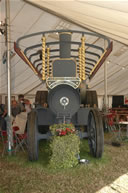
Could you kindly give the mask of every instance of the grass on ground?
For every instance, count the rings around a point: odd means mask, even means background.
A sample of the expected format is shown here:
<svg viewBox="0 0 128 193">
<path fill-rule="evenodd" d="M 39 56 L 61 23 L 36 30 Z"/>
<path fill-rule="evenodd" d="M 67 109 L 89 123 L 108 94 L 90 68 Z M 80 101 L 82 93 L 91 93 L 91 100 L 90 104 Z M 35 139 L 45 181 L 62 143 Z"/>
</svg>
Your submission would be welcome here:
<svg viewBox="0 0 128 193">
<path fill-rule="evenodd" d="M 128 171 L 128 142 L 123 143 L 120 147 L 116 147 L 106 144 L 104 148 L 104 154 L 102 159 L 97 159 L 90 157 L 88 145 L 86 140 L 82 140 L 81 145 L 81 153 L 80 155 L 81 159 L 84 158 L 89 160 L 89 164 L 81 164 L 74 168 L 62 170 L 53 170 L 49 169 L 48 165 L 50 156 L 49 145 L 48 141 L 43 141 L 40 145 L 40 151 L 39 160 L 36 162 L 29 162 L 27 156 L 27 151 L 25 154 L 21 151 L 16 154 L 17 155 L 0 157 L 0 174 L 1 178 L 0 183 L 0 193 L 94 193 L 98 190 L 110 183 L 112 183 L 115 179 L 124 174 Z M 107 134 L 105 137 L 105 141 L 109 138 Z M 0 146 L 0 152 L 2 149 Z"/>
</svg>

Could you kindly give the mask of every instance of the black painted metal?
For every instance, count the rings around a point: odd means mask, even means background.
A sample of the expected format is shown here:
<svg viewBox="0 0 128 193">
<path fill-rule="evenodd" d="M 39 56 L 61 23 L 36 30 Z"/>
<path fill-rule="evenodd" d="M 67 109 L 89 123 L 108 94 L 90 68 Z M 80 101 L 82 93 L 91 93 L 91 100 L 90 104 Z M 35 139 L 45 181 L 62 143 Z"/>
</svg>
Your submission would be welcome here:
<svg viewBox="0 0 128 193">
<path fill-rule="evenodd" d="M 103 152 L 104 148 L 104 137 L 103 128 L 102 119 L 99 111 L 97 110 L 99 109 L 91 109 L 88 116 L 88 140 L 91 154 L 95 157 L 98 158 L 102 157 Z"/>
<path fill-rule="evenodd" d="M 57 34 L 55 33 L 67 32 L 76 33 L 86 35 L 95 36 L 103 39 L 107 41 L 108 45 L 107 49 L 108 47 L 109 49 L 110 41 L 106 36 L 96 33 L 88 32 L 87 32 L 72 30 L 51 30 L 53 31 L 49 31 L 39 32 L 27 35 L 20 37 L 16 42 L 18 48 L 19 46 L 19 44 L 21 40 L 28 38 L 32 38 L 34 36 L 42 35 L 42 36 L 46 34 L 54 33 Z"/>
<path fill-rule="evenodd" d="M 36 111 L 32 111 L 28 116 L 27 131 L 27 136 L 28 150 L 29 160 L 31 161 L 38 160 L 38 148 L 39 144 L 38 135 L 38 128 L 37 115 Z"/>
<path fill-rule="evenodd" d="M 67 116 L 71 117 L 70 120 L 74 114 L 79 110 L 80 106 L 80 100 L 79 91 L 76 89 L 75 89 L 68 85 L 60 85 L 58 86 L 57 86 L 53 89 L 49 91 L 48 100 L 49 106 L 53 113 L 58 116 L 60 115 L 63 116 Z M 63 105 L 61 101 L 63 98 L 68 101 L 66 105 Z"/>
<path fill-rule="evenodd" d="M 50 47 L 50 53 L 52 53 L 59 52 L 53 56 L 50 54 L 50 62 L 54 60 L 51 59 L 58 58 L 68 58 L 73 57 L 77 60 L 78 59 L 78 55 L 76 56 L 72 54 L 75 52 L 79 53 L 78 52 L 79 48 L 81 45 L 81 40 L 77 41 L 79 42 L 73 41 L 71 41 L 71 36 L 74 34 L 80 34 L 83 36 L 85 35 L 94 36 L 98 38 L 97 40 L 100 38 L 104 40 L 106 40 L 107 44 L 106 48 L 104 50 L 104 47 L 98 46 L 95 44 L 89 44 L 86 40 L 85 46 L 86 48 L 85 53 L 89 55 L 87 57 L 86 55 L 85 63 L 92 66 L 94 61 L 94 65 L 98 63 L 97 62 L 99 63 L 99 58 L 101 57 L 105 50 L 109 49 L 111 44 L 109 39 L 106 37 L 100 34 L 90 32 L 86 32 L 73 30 L 54 30 L 52 31 L 48 31 L 40 32 L 24 36 L 18 39 L 15 44 L 18 49 L 21 41 L 26 39 L 28 38 L 32 38 L 35 36 L 42 36 L 49 35 L 52 33 L 56 35 L 58 34 L 58 37 L 60 41 L 48 42 L 46 42 L 46 47 Z M 37 55 L 39 55 L 39 59 L 42 60 L 41 53 L 42 53 L 41 48 L 42 50 L 42 43 L 40 44 L 38 44 L 27 47 L 24 51 L 24 53 L 27 57 L 32 63 L 33 67 L 36 68 L 36 65 L 39 60 L 33 57 Z M 58 48 L 59 44 L 61 49 L 51 49 L 52 44 L 53 45 L 57 45 Z M 72 49 L 71 46 L 73 45 L 78 45 L 78 48 L 76 49 Z M 90 48 L 94 48 L 94 53 L 86 49 L 90 47 Z M 39 48 L 39 51 L 38 49 L 37 53 L 32 53 L 33 52 L 34 52 L 35 48 Z M 95 59 L 92 59 L 90 56 L 92 55 L 96 57 Z M 40 74 L 41 69 L 40 68 L 38 73 L 38 67 L 37 69 L 37 73 Z M 26 62 L 23 55 L 22 59 Z M 46 63 L 47 61 L 47 56 L 45 59 Z M 90 78 L 92 77 L 92 73 L 89 77 Z M 29 54 L 29 52 L 31 49 L 31 54 Z M 103 63 L 102 60 L 99 65 Z M 99 52 L 97 54 L 97 50 L 101 52 Z M 45 50 L 45 54 L 47 51 L 48 50 Z M 43 37 L 40 37 L 40 41 L 41 39 Z M 21 56 L 23 54 L 20 54 L 20 58 Z M 97 67 L 95 71 L 99 68 Z M 106 56 L 105 54 L 104 59 Z M 87 62 L 90 61 L 92 62 Z M 90 71 L 91 72 L 92 68 Z M 95 74 L 94 72 L 93 75 Z"/>
<path fill-rule="evenodd" d="M 40 125 L 45 126 L 49 126 L 53 124 L 57 124 L 59 121 L 58 117 L 56 115 L 56 109 L 53 109 L 54 112 L 53 112 L 48 108 L 44 108 L 40 106 L 39 105 L 36 109 L 38 120 L 37 125 L 40 126 Z M 84 125 L 86 126 L 88 123 L 88 115 L 90 111 L 90 109 L 88 108 L 79 108 L 75 114 L 71 116 L 71 118 L 70 122 L 71 122 L 75 125 L 77 126 Z M 72 111 L 70 115 L 74 112 Z"/>
<path fill-rule="evenodd" d="M 97 61 L 93 59 L 86 57 L 86 60 L 89 61 L 94 62 L 94 64 L 86 62 L 85 63 L 90 65 L 93 66 L 95 65 Z M 41 61 L 41 59 L 36 59 L 33 63 L 34 67 L 35 66 L 37 62 Z M 55 56 L 51 56 L 50 59 L 60 58 L 59 57 L 59 55 L 53 55 Z M 78 60 L 78 56 L 72 55 L 71 54 L 71 58 L 75 58 L 76 60 L 77 62 Z M 54 61 L 52 60 L 50 60 L 50 63 Z M 47 63 L 47 60 L 46 61 Z M 41 64 L 42 64 L 42 63 L 41 62 Z"/>
<path fill-rule="evenodd" d="M 96 127 L 95 118 L 92 111 L 91 113 L 90 111 L 89 115 L 88 124 L 89 129 L 88 130 L 89 134 L 89 138 L 88 138 L 90 149 L 93 154 L 95 154 L 96 150 L 96 130 L 97 128 Z"/>
<path fill-rule="evenodd" d="M 60 41 L 59 39 L 60 44 L 59 42 L 60 48 L 60 58 L 70 58 L 71 50 L 71 42 L 70 44 L 71 40 L 71 33 L 60 33 L 59 36 Z"/>
<path fill-rule="evenodd" d="M 101 157 L 103 152 L 103 133 L 101 117 L 99 111 L 93 108 L 86 108 L 85 106 L 87 101 L 85 96 L 87 92 L 86 89 L 86 80 L 80 82 L 80 80 L 77 76 L 79 73 L 80 68 L 78 64 L 77 64 L 79 56 L 78 50 L 81 45 L 81 39 L 79 42 L 71 41 L 71 33 L 79 33 L 82 35 L 90 35 L 102 38 L 107 41 L 109 49 L 110 41 L 105 36 L 99 35 L 95 33 L 91 33 L 78 31 L 64 30 L 59 30 L 57 31 L 52 31 L 40 32 L 22 37 L 18 39 L 16 43 L 18 48 L 21 40 L 32 37 L 38 35 L 45 35 L 51 33 L 59 32 L 59 41 L 51 42 L 46 42 L 46 47 L 49 47 L 51 45 L 57 45 L 61 49 L 51 49 L 49 57 L 49 64 L 47 64 L 47 56 L 45 58 L 45 62 L 47 65 L 43 66 L 44 72 L 46 72 L 48 67 L 51 74 L 51 65 L 52 67 L 52 76 L 46 77 L 46 81 L 48 88 L 48 97 L 44 97 L 41 101 L 41 91 L 38 91 L 38 96 L 36 97 L 37 105 L 35 109 L 30 113 L 28 123 L 28 133 L 30 149 L 30 160 L 38 160 L 38 143 L 40 139 L 50 139 L 52 135 L 49 130 L 49 126 L 54 124 L 63 123 L 73 123 L 78 130 L 81 138 L 89 136 L 88 137 L 90 149 L 94 157 Z M 42 69 L 42 56 L 42 52 L 41 50 L 42 44 L 38 44 L 27 47 L 24 51 L 24 55 L 22 52 L 20 54 L 25 61 L 25 55 L 30 61 L 33 60 L 33 64 L 32 65 L 37 71 L 41 73 Z M 99 60 L 103 53 L 106 54 L 105 49 L 99 46 L 86 43 L 85 45 L 85 49 L 89 47 L 93 48 L 101 52 L 95 53 L 85 50 L 85 54 L 89 54 L 85 58 L 85 71 L 88 78 L 91 71 L 95 65 Z M 72 81 L 75 77 L 78 84 L 77 89 L 73 85 L 68 83 Z M 53 87 L 49 87 L 50 81 L 57 83 Z M 42 107 L 42 103 L 48 102 L 48 108 Z M 81 126 L 88 129 L 82 133 L 80 130 Z M 95 97 L 91 96 L 91 107 L 93 104 Z M 40 48 L 36 53 L 32 50 L 36 48 Z M 76 49 L 71 48 L 72 45 L 75 45 Z M 92 55 L 96 57 L 94 59 L 90 58 Z M 29 54 L 29 51 L 33 51 L 34 53 Z M 45 50 L 46 56 L 48 52 Z M 55 53 L 55 55 L 51 55 L 51 53 Z M 29 63 L 26 62 L 29 66 Z M 18 51 L 20 52 L 20 48 Z"/>
<path fill-rule="evenodd" d="M 24 51 L 24 53 L 26 56 L 28 51 L 33 49 L 36 48 L 41 48 L 42 44 L 38 44 L 31 46 L 27 47 Z M 103 54 L 104 50 L 102 47 L 91 44 L 86 43 L 87 48 L 88 47 L 90 47 L 100 50 Z M 48 42 L 47 41 L 46 46 L 55 45 L 59 45 L 59 41 L 55 41 L 57 42 Z M 81 42 L 70 41 L 72 42 L 69 44 L 75 45 L 79 45 L 80 47 L 81 43 Z"/>
<path fill-rule="evenodd" d="M 57 118 L 54 113 L 51 112 L 50 109 L 47 109 L 40 106 L 38 106 L 34 111 L 36 114 L 38 118 L 37 120 L 36 118 L 36 123 L 35 128 L 39 128 L 40 126 L 44 126 L 41 128 L 43 129 L 42 131 L 49 127 L 50 125 L 59 123 L 64 120 L 63 119 L 63 117 L 61 121 Z M 87 126 L 88 122 L 88 117 L 90 110 L 89 108 L 79 108 L 79 109 L 72 117 L 70 121 L 71 122 L 75 125 L 76 128 L 78 128 L 81 126 L 79 125 L 86 126 Z M 34 138 L 35 140 L 35 144 L 38 144 L 38 141 L 42 139 L 50 139 L 52 136 L 51 132 L 48 130 L 44 133 L 43 134 L 39 132 L 39 130 L 40 129 L 36 130 L 36 137 Z M 79 130 L 78 134 L 81 139 L 88 136 L 87 132 Z M 36 151 L 36 157 L 38 153 L 37 151 L 38 151 L 37 147 L 35 147 Z M 68 117 L 66 117 L 65 121 L 69 121 Z M 28 125 L 28 130 L 30 130 L 29 126 Z M 35 153 L 32 151 L 31 149 L 32 153 Z M 30 133 L 31 135 L 31 130 Z"/>
<path fill-rule="evenodd" d="M 34 53 L 29 56 L 29 60 L 32 61 L 32 57 L 38 55 L 39 55 L 40 60 L 42 57 L 42 52 L 40 49 L 39 51 Z M 100 55 L 96 53 L 92 52 L 86 50 L 85 53 L 86 54 L 93 55 L 97 57 L 99 60 L 100 56 Z M 59 52 L 59 49 L 50 49 L 50 53 L 57 52 Z M 71 49 L 71 52 L 78 52 L 78 49 Z M 46 52 L 47 52 L 47 51 L 46 50 Z"/>
<path fill-rule="evenodd" d="M 54 61 L 53 62 L 53 77 L 76 77 L 76 62 L 74 60 L 70 59 L 64 60 L 66 59 L 59 59 Z"/>
</svg>

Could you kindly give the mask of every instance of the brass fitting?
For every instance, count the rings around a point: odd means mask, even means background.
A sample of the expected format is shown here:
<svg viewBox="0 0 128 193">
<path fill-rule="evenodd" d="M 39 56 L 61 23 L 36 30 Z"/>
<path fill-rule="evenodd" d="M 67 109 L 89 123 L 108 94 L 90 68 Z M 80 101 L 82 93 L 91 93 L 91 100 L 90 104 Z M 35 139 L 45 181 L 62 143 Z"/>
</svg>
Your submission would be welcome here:
<svg viewBox="0 0 128 193">
<path fill-rule="evenodd" d="M 50 75 L 50 68 L 49 70 L 50 64 L 50 48 L 48 46 L 47 51 L 47 79 Z"/>
<path fill-rule="evenodd" d="M 79 76 L 82 81 L 82 57 L 81 50 L 82 50 L 80 46 L 79 49 Z"/>
<path fill-rule="evenodd" d="M 81 74 L 82 72 L 82 80 L 85 80 L 86 76 L 85 71 L 85 38 L 86 37 L 82 36 L 81 41 L 81 56 L 82 70 Z"/>
<path fill-rule="evenodd" d="M 46 43 L 46 39 L 44 35 L 42 38 L 42 80 L 46 80 L 45 71 L 45 55 Z"/>
</svg>

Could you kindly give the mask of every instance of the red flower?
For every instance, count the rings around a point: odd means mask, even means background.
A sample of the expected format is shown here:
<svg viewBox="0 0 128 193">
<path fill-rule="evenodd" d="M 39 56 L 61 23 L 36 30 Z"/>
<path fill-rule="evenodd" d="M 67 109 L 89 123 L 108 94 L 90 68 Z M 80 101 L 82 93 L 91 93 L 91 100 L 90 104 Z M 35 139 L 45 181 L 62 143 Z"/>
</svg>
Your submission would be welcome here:
<svg viewBox="0 0 128 193">
<path fill-rule="evenodd" d="M 56 135 L 63 136 L 75 133 L 75 128 L 65 127 L 64 128 L 60 129 L 62 128 L 58 128 L 55 130 L 56 134 Z"/>
<path fill-rule="evenodd" d="M 66 131 L 62 130 L 60 134 L 61 135 L 63 136 L 66 135 Z"/>
</svg>

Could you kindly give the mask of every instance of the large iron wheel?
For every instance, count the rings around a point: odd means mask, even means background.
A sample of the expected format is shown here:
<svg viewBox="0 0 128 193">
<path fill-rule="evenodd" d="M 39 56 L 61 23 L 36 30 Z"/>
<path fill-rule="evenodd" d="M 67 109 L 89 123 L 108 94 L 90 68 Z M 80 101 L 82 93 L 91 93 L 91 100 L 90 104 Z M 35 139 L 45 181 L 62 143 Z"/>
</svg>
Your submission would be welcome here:
<svg viewBox="0 0 128 193">
<path fill-rule="evenodd" d="M 96 91 L 91 90 L 87 90 L 86 92 L 85 103 L 86 105 L 90 105 L 90 107 L 94 107 L 95 104 L 98 108 L 98 102 L 97 95 Z"/>
<path fill-rule="evenodd" d="M 48 91 L 37 91 L 36 93 L 35 100 L 35 104 L 38 105 L 44 105 L 42 104 L 47 103 L 48 93 Z"/>
<path fill-rule="evenodd" d="M 97 109 L 93 109 L 89 112 L 88 123 L 88 141 L 90 149 L 91 154 L 95 157 L 98 158 L 102 157 L 103 152 L 104 148 L 104 134 L 103 129 L 102 118 L 98 110 Z"/>
<path fill-rule="evenodd" d="M 39 141 L 37 135 L 38 134 L 37 125 L 36 121 L 37 121 L 36 113 L 37 112 L 33 111 L 29 114 L 28 118 L 28 122 L 27 135 L 28 149 L 28 153 L 29 159 L 30 161 L 34 161 L 38 160 L 38 151 Z"/>
</svg>

